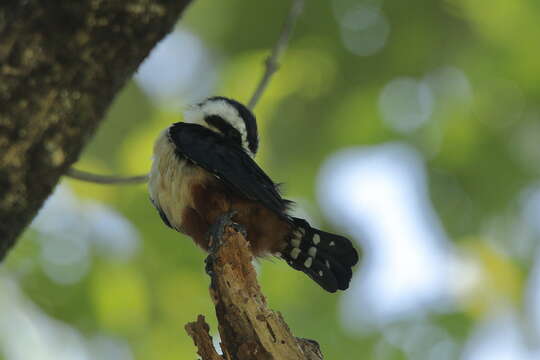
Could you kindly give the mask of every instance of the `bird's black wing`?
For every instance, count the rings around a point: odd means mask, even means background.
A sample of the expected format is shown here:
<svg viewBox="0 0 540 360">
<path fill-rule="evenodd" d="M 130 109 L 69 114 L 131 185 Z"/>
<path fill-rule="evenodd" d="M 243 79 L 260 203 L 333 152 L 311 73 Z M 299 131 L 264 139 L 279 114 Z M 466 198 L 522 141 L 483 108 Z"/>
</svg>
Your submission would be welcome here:
<svg viewBox="0 0 540 360">
<path fill-rule="evenodd" d="M 279 215 L 286 216 L 285 211 L 290 202 L 280 196 L 277 185 L 270 179 L 248 154 L 235 144 L 228 143 L 225 138 L 206 128 L 196 124 L 186 123 L 175 123 L 169 129 L 169 137 L 175 147 L 176 154 L 187 159 L 208 171 L 221 180 L 234 191 L 246 198 L 260 202 L 265 206 Z"/>
</svg>

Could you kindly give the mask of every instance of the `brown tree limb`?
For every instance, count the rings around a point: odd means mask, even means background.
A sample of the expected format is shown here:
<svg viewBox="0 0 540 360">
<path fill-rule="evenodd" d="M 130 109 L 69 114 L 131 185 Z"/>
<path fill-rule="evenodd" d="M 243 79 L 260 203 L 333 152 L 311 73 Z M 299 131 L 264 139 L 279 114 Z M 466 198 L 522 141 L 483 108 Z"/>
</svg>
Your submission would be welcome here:
<svg viewBox="0 0 540 360">
<path fill-rule="evenodd" d="M 252 255 L 247 242 L 241 233 L 228 226 L 225 230 L 215 253 L 209 255 L 209 265 L 211 280 L 210 294 L 215 305 L 221 339 L 221 348 L 224 355 L 215 358 L 214 352 L 208 349 L 211 340 L 208 333 L 209 327 L 204 322 L 204 318 L 200 314 L 197 322 L 187 324 L 186 329 L 194 341 L 203 360 L 215 360 L 219 359 L 236 360 L 319 360 L 323 358 L 318 345 L 315 341 L 297 338 L 293 336 L 289 328 L 280 313 L 273 311 L 269 309 L 256 278 L 256 272 L 251 263 Z"/>
<path fill-rule="evenodd" d="M 116 1 L 94 0 L 56 0 L 52 1 L 32 0 L 1 1 L 0 11 L 0 261 L 35 215 L 60 178 L 77 159 L 82 149 L 94 132 L 112 100 L 157 42 L 170 31 L 190 0 L 130 0 Z"/>
</svg>

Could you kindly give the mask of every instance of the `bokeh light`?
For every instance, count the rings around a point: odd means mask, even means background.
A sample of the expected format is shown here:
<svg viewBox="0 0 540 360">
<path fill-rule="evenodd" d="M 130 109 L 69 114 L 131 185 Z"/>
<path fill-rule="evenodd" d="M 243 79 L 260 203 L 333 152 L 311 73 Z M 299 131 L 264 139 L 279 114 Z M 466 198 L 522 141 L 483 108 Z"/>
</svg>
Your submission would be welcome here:
<svg viewBox="0 0 540 360">
<path fill-rule="evenodd" d="M 383 88 L 379 101 L 379 106 L 382 117 L 388 125 L 388 126 L 397 131 L 405 133 L 414 131 L 430 119 L 433 109 L 433 96 L 430 88 L 425 84 L 409 78 L 399 78 L 392 81 Z"/>
<path fill-rule="evenodd" d="M 364 2 L 345 0 L 333 0 L 334 15 L 340 26 L 341 36 L 342 41 L 346 49 L 359 56 L 368 56 L 373 55 L 382 49 L 385 45 L 390 32 L 390 24 L 382 11 L 379 3 L 375 1 L 364 1 Z"/>
<path fill-rule="evenodd" d="M 447 295 L 445 285 L 448 281 L 449 256 L 447 239 L 429 201 L 425 180 L 425 171 L 417 152 L 405 145 L 399 144 L 388 144 L 373 148 L 346 150 L 333 156 L 322 168 L 319 190 L 320 202 L 326 204 L 325 210 L 329 218 L 348 230 L 365 248 L 366 257 L 363 263 L 361 273 L 355 279 L 351 289 L 343 298 L 343 319 L 349 328 L 362 328 L 368 323 L 388 323 L 411 312 L 426 311 L 429 306 Z"/>
<path fill-rule="evenodd" d="M 216 74 L 210 53 L 196 35 L 182 28 L 178 28 L 162 40 L 138 69 L 135 79 L 148 94 L 158 105 L 167 106 L 175 109 L 199 99 L 210 92 L 216 80 Z"/>
</svg>

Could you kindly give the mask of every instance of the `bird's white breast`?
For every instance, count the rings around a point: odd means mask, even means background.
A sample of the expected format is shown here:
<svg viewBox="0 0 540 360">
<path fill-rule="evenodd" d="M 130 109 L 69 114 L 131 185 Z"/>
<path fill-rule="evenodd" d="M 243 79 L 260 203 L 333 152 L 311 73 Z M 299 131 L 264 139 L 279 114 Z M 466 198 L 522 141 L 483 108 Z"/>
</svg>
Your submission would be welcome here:
<svg viewBox="0 0 540 360">
<path fill-rule="evenodd" d="M 193 198 L 191 192 L 191 187 L 193 183 L 200 180 L 202 169 L 194 166 L 185 160 L 181 159 L 175 154 L 174 147 L 168 137 L 168 131 L 164 130 L 155 142 L 152 166 L 149 178 L 149 183 L 148 187 L 151 199 L 165 214 L 171 225 L 177 230 L 182 232 L 182 217 L 185 209 L 189 207 L 193 207 Z"/>
</svg>

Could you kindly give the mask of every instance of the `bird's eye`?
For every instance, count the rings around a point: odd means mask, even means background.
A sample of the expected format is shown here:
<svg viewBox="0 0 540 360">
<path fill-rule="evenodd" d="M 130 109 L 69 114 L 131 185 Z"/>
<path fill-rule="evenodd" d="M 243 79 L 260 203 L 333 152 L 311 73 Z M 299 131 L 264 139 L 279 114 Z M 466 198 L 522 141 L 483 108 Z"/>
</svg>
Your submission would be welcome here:
<svg viewBox="0 0 540 360">
<path fill-rule="evenodd" d="M 227 132 L 226 136 L 236 141 L 241 141 L 241 136 L 237 129 L 232 128 Z"/>
</svg>

